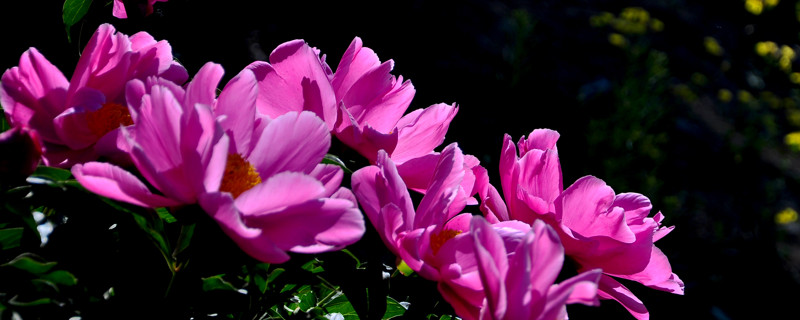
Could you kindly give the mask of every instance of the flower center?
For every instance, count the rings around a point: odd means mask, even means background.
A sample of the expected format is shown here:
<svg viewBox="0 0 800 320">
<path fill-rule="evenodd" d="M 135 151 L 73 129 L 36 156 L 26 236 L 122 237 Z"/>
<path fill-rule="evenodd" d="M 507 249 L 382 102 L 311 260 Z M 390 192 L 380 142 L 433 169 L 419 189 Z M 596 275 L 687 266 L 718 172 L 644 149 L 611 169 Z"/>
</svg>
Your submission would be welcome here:
<svg viewBox="0 0 800 320">
<path fill-rule="evenodd" d="M 229 154 L 227 158 L 226 166 L 223 178 L 219 189 L 220 191 L 229 192 L 236 198 L 242 193 L 250 189 L 256 185 L 262 182 L 260 177 L 254 166 L 241 157 L 239 154 Z"/>
<path fill-rule="evenodd" d="M 97 137 L 101 137 L 113 130 L 122 126 L 132 125 L 133 121 L 127 107 L 116 103 L 109 102 L 102 105 L 100 109 L 87 113 L 87 119 L 88 127 Z"/>
<path fill-rule="evenodd" d="M 445 229 L 439 232 L 432 233 L 430 237 L 430 245 L 434 253 L 434 254 L 438 254 L 439 249 L 444 245 L 444 243 L 453 238 L 463 231 L 458 230 Z"/>
</svg>

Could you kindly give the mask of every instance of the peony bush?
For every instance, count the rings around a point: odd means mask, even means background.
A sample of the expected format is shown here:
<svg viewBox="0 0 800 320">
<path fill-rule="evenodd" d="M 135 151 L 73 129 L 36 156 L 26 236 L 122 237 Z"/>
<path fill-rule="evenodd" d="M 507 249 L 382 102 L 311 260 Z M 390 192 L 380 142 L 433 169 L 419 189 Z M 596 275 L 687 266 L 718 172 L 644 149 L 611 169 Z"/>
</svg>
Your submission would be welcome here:
<svg viewBox="0 0 800 320">
<path fill-rule="evenodd" d="M 515 144 L 507 134 L 500 155 L 500 168 L 485 168 L 455 142 L 440 148 L 459 106 L 443 103 L 407 112 L 416 90 L 408 79 L 392 74 L 393 60 L 382 61 L 356 37 L 333 69 L 320 50 L 299 39 L 279 45 L 265 61 L 254 61 L 221 87 L 224 67 L 210 61 L 193 75 L 175 61 L 168 43 L 141 32 L 129 37 L 103 23 L 90 40 L 69 80 L 34 47 L 23 53 L 18 64 L 3 73 L 0 100 L 10 129 L 0 136 L 3 212 L 0 279 L 18 278 L 0 291 L 0 313 L 32 317 L 54 315 L 73 317 L 118 316 L 122 307 L 131 308 L 130 315 L 160 315 L 173 318 L 342 319 L 436 318 L 441 319 L 567 319 L 569 303 L 597 306 L 619 303 L 636 319 L 649 319 L 645 303 L 632 294 L 642 286 L 683 295 L 684 284 L 672 271 L 667 256 L 653 244 L 673 230 L 662 226 L 665 214 L 649 215 L 653 205 L 643 194 L 617 193 L 600 179 L 588 175 L 564 189 L 556 144 L 558 132 L 538 128 Z M 50 249 L 74 246 L 72 230 L 85 230 L 88 237 L 98 233 L 112 260 L 126 265 L 118 270 L 147 270 L 146 275 L 122 275 L 95 265 L 105 258 L 48 259 L 61 256 Z M 500 191 L 489 180 L 489 170 L 498 170 Z M 114 1 L 115 16 L 124 17 L 122 1 Z M 135 309 L 146 303 L 164 311 Z M 151 13 L 154 0 L 148 2 L 145 12 Z"/>
</svg>

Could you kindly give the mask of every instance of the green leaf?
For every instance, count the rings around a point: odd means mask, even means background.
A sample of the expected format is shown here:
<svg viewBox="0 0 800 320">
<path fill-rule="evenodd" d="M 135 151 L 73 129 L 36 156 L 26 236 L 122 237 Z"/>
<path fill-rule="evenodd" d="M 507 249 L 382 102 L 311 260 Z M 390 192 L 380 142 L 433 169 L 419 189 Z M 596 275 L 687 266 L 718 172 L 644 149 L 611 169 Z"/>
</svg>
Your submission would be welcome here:
<svg viewBox="0 0 800 320">
<path fill-rule="evenodd" d="M 58 263 L 54 262 L 45 262 L 37 261 L 37 259 L 34 259 L 35 255 L 28 253 L 23 253 L 15 258 L 11 261 L 7 263 L 2 265 L 3 266 L 13 267 L 22 270 L 26 271 L 33 274 L 42 274 L 47 272 L 54 267 Z"/>
<path fill-rule="evenodd" d="M 155 210 L 159 217 L 163 220 L 168 223 L 173 223 L 177 221 L 177 220 L 166 208 L 160 207 L 162 208 L 156 208 Z"/>
<path fill-rule="evenodd" d="M 5 117 L 4 113 L 2 113 L 0 117 L 0 132 L 4 132 L 10 129 L 10 126 L 8 122 Z M 2 107 L 0 107 L 0 111 L 2 111 Z"/>
<path fill-rule="evenodd" d="M 223 290 L 224 291 L 237 291 L 237 289 L 230 283 L 221 278 L 224 275 L 217 275 L 209 277 L 200 279 L 203 281 L 202 287 L 203 291 Z"/>
<path fill-rule="evenodd" d="M 62 270 L 57 270 L 44 275 L 42 278 L 56 284 L 67 286 L 72 286 L 77 284 L 77 279 L 74 275 L 69 272 Z"/>
<path fill-rule="evenodd" d="M 325 306 L 326 311 L 330 314 L 337 313 L 342 315 L 345 320 L 358 320 L 359 318 L 357 313 L 345 295 L 342 294 L 330 301 L 330 303 Z"/>
<path fill-rule="evenodd" d="M 62 17 L 65 27 L 68 39 L 71 43 L 70 31 L 69 33 L 70 28 L 84 17 L 88 10 L 93 0 L 66 0 L 63 6 Z"/>
<path fill-rule="evenodd" d="M 68 170 L 52 167 L 42 166 L 38 166 L 34 172 L 30 177 L 37 178 L 44 181 L 37 181 L 35 178 L 33 182 L 29 181 L 29 183 L 40 184 L 50 184 L 60 182 L 64 182 L 70 179 L 72 176 L 71 172 Z"/>
<path fill-rule="evenodd" d="M 342 168 L 346 173 L 351 174 L 353 173 L 353 171 L 346 167 L 345 163 L 339 158 L 337 156 L 330 154 L 326 154 L 321 163 L 324 164 L 331 164 L 336 165 Z"/>
<path fill-rule="evenodd" d="M 22 227 L 17 227 L 15 228 L 8 228 L 0 230 L 0 250 L 9 249 L 19 247 L 23 232 L 24 228 Z"/>
<path fill-rule="evenodd" d="M 184 251 L 188 248 L 191 242 L 196 225 L 193 222 L 192 224 L 184 225 L 181 228 L 177 243 L 172 255 L 174 259 L 181 261 L 182 255 Z"/>
<path fill-rule="evenodd" d="M 387 308 L 385 313 L 382 319 L 385 320 L 394 318 L 403 315 L 407 309 L 393 298 L 387 296 Z"/>
<path fill-rule="evenodd" d="M 150 238 L 156 245 L 161 252 L 167 259 L 171 259 L 171 253 L 169 249 L 169 245 L 162 235 L 163 229 L 159 228 L 159 224 L 160 220 L 155 222 L 155 227 L 146 217 L 142 215 L 137 213 L 131 212 L 132 215 L 138 226 L 144 231 L 145 231 Z"/>
<path fill-rule="evenodd" d="M 18 296 L 15 296 L 7 302 L 11 305 L 22 307 L 28 307 L 42 305 L 47 304 L 49 304 L 53 301 L 49 298 L 41 298 L 36 300 L 30 301 L 20 301 L 18 300 Z"/>
<path fill-rule="evenodd" d="M 310 272 L 314 274 L 319 273 L 324 271 L 323 267 L 321 265 L 320 261 L 319 261 L 315 259 L 309 261 L 302 266 L 302 270 L 303 269 Z"/>
</svg>

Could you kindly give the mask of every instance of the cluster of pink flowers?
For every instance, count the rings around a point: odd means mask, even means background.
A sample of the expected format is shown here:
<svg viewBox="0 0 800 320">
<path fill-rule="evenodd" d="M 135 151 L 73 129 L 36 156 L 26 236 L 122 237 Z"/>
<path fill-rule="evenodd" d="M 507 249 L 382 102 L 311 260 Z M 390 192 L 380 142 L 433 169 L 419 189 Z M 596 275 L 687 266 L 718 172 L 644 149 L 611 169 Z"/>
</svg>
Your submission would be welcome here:
<svg viewBox="0 0 800 320">
<path fill-rule="evenodd" d="M 382 61 L 356 37 L 333 71 L 318 50 L 301 40 L 286 42 L 272 51 L 268 62 L 254 61 L 216 92 L 224 72 L 221 66 L 208 62 L 188 81 L 188 72 L 173 60 L 170 45 L 142 32 L 129 36 L 116 32 L 111 25 L 102 25 L 90 40 L 69 81 L 33 47 L 22 55 L 19 65 L 3 73 L 0 100 L 15 132 L 36 141 L 33 157 L 48 166 L 68 168 L 87 190 L 109 198 L 149 208 L 199 205 L 242 250 L 262 262 L 281 263 L 291 258 L 286 252 L 315 253 L 338 250 L 358 241 L 365 231 L 365 215 L 397 258 L 423 277 L 438 283 L 439 291 L 462 319 L 565 319 L 567 303 L 598 304 L 600 298 L 617 300 L 639 320 L 650 317 L 643 303 L 613 277 L 635 281 L 655 289 L 682 294 L 684 285 L 672 271 L 666 256 L 652 244 L 672 230 L 661 226 L 662 213 L 649 217 L 652 206 L 646 197 L 632 193 L 617 194 L 601 180 L 588 175 L 564 190 L 556 145 L 558 132 L 538 129 L 515 145 L 507 135 L 501 154 L 500 172 L 503 198 L 489 180 L 487 170 L 453 143 L 436 152 L 459 108 L 454 104 L 438 104 L 406 113 L 415 92 L 411 82 L 392 75 L 393 61 Z M 372 164 L 351 175 L 352 192 L 341 185 L 345 174 L 339 166 L 322 163 L 334 137 L 363 156 Z M 579 264 L 578 275 L 555 284 L 566 255 Z M 415 208 L 411 191 L 424 194 Z M 477 216 L 463 211 L 469 205 L 481 212 Z"/>
</svg>

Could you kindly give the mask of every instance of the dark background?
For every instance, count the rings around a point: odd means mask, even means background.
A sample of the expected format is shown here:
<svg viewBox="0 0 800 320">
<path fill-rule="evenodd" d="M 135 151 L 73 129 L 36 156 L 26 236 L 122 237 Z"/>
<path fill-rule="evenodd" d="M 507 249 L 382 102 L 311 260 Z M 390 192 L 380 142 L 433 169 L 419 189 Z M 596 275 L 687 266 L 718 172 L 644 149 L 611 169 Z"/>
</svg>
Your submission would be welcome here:
<svg viewBox="0 0 800 320">
<path fill-rule="evenodd" d="M 264 59 L 278 44 L 300 37 L 326 54 L 332 69 L 356 35 L 383 60 L 395 59 L 394 74 L 412 80 L 417 92 L 410 109 L 423 108 L 438 102 L 458 103 L 460 110 L 449 130 L 446 143 L 458 142 L 464 152 L 478 156 L 498 186 L 497 162 L 504 133 L 516 139 L 538 127 L 560 131 L 559 150 L 565 186 L 589 173 L 603 179 L 618 192 L 638 192 L 648 196 L 676 230 L 657 243 L 686 285 L 686 296 L 676 296 L 631 283 L 628 287 L 644 301 L 654 319 L 735 319 L 793 317 L 800 294 L 800 223 L 776 223 L 776 213 L 786 208 L 798 208 L 800 170 L 797 153 L 784 143 L 784 135 L 800 129 L 800 120 L 792 120 L 800 100 L 797 86 L 772 58 L 759 56 L 754 49 L 759 41 L 771 41 L 797 49 L 799 28 L 796 1 L 784 0 L 756 15 L 746 11 L 744 1 L 464 1 L 404 1 L 389 5 L 335 1 L 296 4 L 260 1 L 202 1 L 174 0 L 157 4 L 154 15 L 120 20 L 111 16 L 110 1 L 95 0 L 85 19 L 71 29 L 72 42 L 67 42 L 59 2 L 19 1 L 4 4 L 0 16 L 2 35 L 0 70 L 17 65 L 20 54 L 29 47 L 35 47 L 69 77 L 82 48 L 100 23 L 109 22 L 126 35 L 143 30 L 171 43 L 174 55 L 193 75 L 207 60 L 222 64 L 226 71 L 224 82 L 255 59 Z M 570 308 L 572 319 L 632 318 L 619 306 L 608 301 L 600 308 Z M 624 17 L 625 9 L 635 7 L 647 12 L 649 18 Z M 625 40 L 614 46 L 612 32 Z M 722 50 L 714 50 L 707 37 L 718 43 Z M 653 27 L 653 18 L 661 22 L 663 28 Z"/>
</svg>

